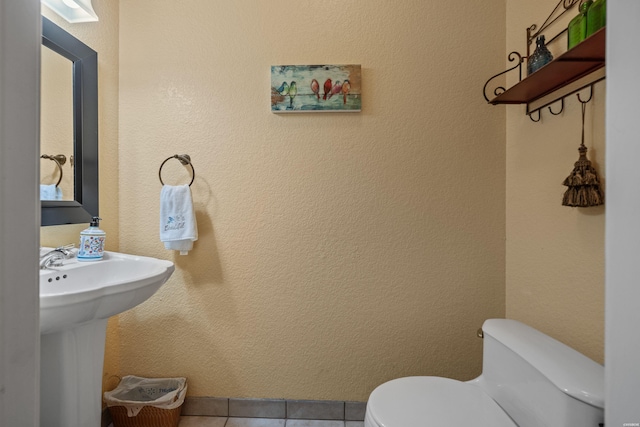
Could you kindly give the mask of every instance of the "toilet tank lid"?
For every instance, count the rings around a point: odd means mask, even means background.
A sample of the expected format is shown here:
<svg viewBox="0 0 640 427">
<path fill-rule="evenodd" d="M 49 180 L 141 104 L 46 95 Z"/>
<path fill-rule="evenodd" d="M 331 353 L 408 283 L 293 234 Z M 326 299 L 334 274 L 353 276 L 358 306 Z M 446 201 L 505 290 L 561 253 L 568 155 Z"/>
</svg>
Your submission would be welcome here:
<svg viewBox="0 0 640 427">
<path fill-rule="evenodd" d="M 489 319 L 484 322 L 482 329 L 484 334 L 492 337 L 520 356 L 541 373 L 558 388 L 568 395 L 598 408 L 604 408 L 604 367 L 570 347 L 518 321 L 507 319 Z"/>
</svg>

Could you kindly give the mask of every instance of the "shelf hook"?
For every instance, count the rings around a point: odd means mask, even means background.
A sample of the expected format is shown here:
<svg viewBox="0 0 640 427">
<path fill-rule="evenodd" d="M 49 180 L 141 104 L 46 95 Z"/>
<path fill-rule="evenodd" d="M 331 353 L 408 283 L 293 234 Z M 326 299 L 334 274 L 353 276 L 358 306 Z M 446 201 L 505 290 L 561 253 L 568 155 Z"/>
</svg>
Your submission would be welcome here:
<svg viewBox="0 0 640 427">
<path fill-rule="evenodd" d="M 538 109 L 529 113 L 529 118 L 534 122 L 540 122 L 541 118 L 541 114 L 540 109 Z M 533 115 L 536 111 L 538 113 L 537 118 L 538 119 L 534 119 Z"/>
<path fill-rule="evenodd" d="M 553 115 L 559 115 L 563 112 L 564 108 L 564 98 L 561 98 L 561 106 L 560 111 L 556 112 L 553 111 L 550 105 L 549 108 L 548 106 L 549 112 Z"/>
<path fill-rule="evenodd" d="M 579 93 L 576 94 L 579 101 L 583 104 L 590 102 L 593 96 L 593 85 L 590 85 L 590 93 L 589 98 L 585 101 L 583 101 Z"/>
</svg>

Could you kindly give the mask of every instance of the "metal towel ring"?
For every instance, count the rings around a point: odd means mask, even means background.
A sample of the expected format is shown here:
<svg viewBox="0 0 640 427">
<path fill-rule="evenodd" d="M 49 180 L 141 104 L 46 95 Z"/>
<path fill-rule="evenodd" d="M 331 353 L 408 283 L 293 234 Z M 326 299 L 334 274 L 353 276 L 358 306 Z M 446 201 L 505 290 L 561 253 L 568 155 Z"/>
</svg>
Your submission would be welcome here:
<svg viewBox="0 0 640 427">
<path fill-rule="evenodd" d="M 195 177 L 195 170 L 192 163 L 191 164 L 191 159 L 189 155 L 187 154 L 180 155 L 176 154 L 169 157 L 162 162 L 159 169 L 159 179 L 162 185 L 164 185 L 164 183 L 161 176 L 161 172 L 164 165 L 167 161 L 174 158 L 177 159 L 184 165 L 189 165 L 192 170 L 192 179 L 188 185 L 191 186 L 194 181 Z"/>
<path fill-rule="evenodd" d="M 55 162 L 60 172 L 60 175 L 58 180 L 55 186 L 58 187 L 62 180 L 63 176 L 63 171 L 62 167 L 66 162 L 66 156 L 62 154 L 54 155 L 50 155 L 44 154 L 39 157 L 51 160 Z"/>
</svg>

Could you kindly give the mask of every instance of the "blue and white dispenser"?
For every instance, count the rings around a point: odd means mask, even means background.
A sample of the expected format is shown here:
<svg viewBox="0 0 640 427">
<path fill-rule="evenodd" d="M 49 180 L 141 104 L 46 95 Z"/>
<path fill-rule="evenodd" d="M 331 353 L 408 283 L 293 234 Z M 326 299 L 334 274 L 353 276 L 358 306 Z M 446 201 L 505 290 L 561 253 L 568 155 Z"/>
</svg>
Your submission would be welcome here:
<svg viewBox="0 0 640 427">
<path fill-rule="evenodd" d="M 99 221 L 102 219 L 98 217 L 93 217 L 89 227 L 80 233 L 80 240 L 79 251 L 77 255 L 78 261 L 93 261 L 102 260 L 104 253 L 104 246 L 106 238 L 106 233 L 99 228 Z"/>
</svg>

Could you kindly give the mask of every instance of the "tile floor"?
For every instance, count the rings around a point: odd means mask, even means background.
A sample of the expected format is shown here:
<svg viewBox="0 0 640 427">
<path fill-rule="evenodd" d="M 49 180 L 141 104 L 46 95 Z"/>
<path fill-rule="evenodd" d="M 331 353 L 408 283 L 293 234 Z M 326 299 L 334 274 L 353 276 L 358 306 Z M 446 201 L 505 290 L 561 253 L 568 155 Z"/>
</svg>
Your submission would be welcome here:
<svg viewBox="0 0 640 427">
<path fill-rule="evenodd" d="M 364 427 L 364 420 L 366 409 L 366 402 L 305 400 L 264 399 L 198 397 L 187 397 L 181 411 L 182 415 L 178 427 Z M 107 411 L 103 415 L 103 426 L 114 427 L 109 423 Z"/>
<path fill-rule="evenodd" d="M 222 417 L 184 416 L 180 419 L 179 427 L 364 427 L 364 421 L 346 421 L 324 420 L 278 419 L 252 418 Z"/>
</svg>

